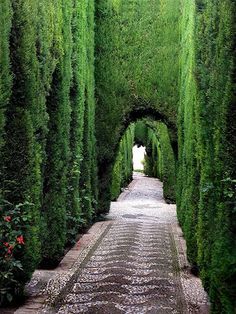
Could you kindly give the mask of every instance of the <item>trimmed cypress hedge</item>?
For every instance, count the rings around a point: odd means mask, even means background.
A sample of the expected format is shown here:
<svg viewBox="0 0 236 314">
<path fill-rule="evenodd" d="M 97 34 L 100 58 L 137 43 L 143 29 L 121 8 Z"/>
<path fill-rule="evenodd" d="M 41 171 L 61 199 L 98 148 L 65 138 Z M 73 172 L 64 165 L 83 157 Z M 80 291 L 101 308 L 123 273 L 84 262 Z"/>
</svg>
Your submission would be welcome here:
<svg viewBox="0 0 236 314">
<path fill-rule="evenodd" d="M 94 217 L 96 209 L 97 197 L 97 182 L 96 178 L 97 174 L 96 157 L 96 150 L 95 146 L 96 144 L 94 132 L 95 122 L 95 114 L 94 83 L 94 12 L 94 5 L 93 1 L 87 0 L 86 11 L 89 12 L 86 23 L 85 28 L 87 52 L 86 57 L 86 67 L 85 100 L 84 125 L 83 142 L 83 159 L 81 168 L 82 170 L 82 174 L 80 180 L 80 186 L 82 201 L 81 203 L 82 205 L 83 214 L 88 224 Z"/>
<path fill-rule="evenodd" d="M 235 85 L 234 79 L 235 69 L 234 45 L 235 27 L 235 2 L 227 0 L 219 1 L 208 0 L 195 2 L 196 1 L 188 0 L 182 8 L 183 16 L 181 23 L 182 30 L 181 79 L 180 101 L 178 121 L 179 162 L 178 189 L 178 215 L 184 231 L 187 242 L 189 260 L 199 267 L 200 275 L 212 301 L 211 313 L 235 313 L 236 308 L 235 287 L 236 277 L 235 196 L 235 139 L 236 135 L 235 120 L 235 97 L 233 93 Z"/>
<path fill-rule="evenodd" d="M 43 236 L 42 257 L 48 263 L 57 263 L 59 259 L 62 255 L 66 240 L 66 218 L 67 188 L 68 184 L 67 177 L 69 157 L 70 153 L 69 146 L 70 122 L 71 118 L 70 95 L 70 87 L 72 76 L 71 58 L 72 50 L 72 34 L 71 30 L 72 8 L 71 2 L 64 3 L 62 0 L 57 2 L 58 9 L 57 12 L 58 25 L 60 32 L 61 50 L 61 54 L 58 60 L 58 63 L 52 75 L 52 82 L 50 92 L 47 98 L 47 111 L 49 116 L 48 133 L 46 148 L 46 156 L 47 156 L 44 175 L 42 217 L 44 225 Z"/>
<path fill-rule="evenodd" d="M 146 147 L 146 151 L 144 169 L 144 173 L 149 176 L 156 177 L 163 181 L 163 192 L 165 199 L 169 202 L 174 202 L 176 197 L 176 163 L 173 149 L 171 145 L 170 138 L 167 127 L 164 123 L 160 122 L 155 122 L 148 120 L 141 120 L 136 123 L 135 136 L 135 140 L 137 144 L 141 144 Z"/>
<path fill-rule="evenodd" d="M 144 168 L 144 173 L 150 176 L 157 177 L 163 181 L 163 191 L 165 199 L 170 202 L 175 201 L 175 184 L 176 178 L 175 159 L 173 150 L 171 146 L 170 139 L 166 125 L 160 122 L 155 122 L 148 120 L 140 120 L 135 123 L 131 124 L 123 136 L 120 142 L 117 156 L 113 168 L 112 174 L 111 195 L 111 199 L 114 200 L 119 196 L 122 187 L 124 187 L 131 181 L 133 168 L 132 155 L 132 149 L 135 144 L 142 145 L 146 147 L 145 163 Z"/>
<path fill-rule="evenodd" d="M 41 247 L 40 234 L 40 218 L 39 209 L 40 205 L 41 183 L 40 171 L 41 165 L 41 157 L 40 152 L 43 142 L 39 134 L 44 135 L 44 127 L 45 109 L 43 105 L 42 97 L 38 97 L 37 92 L 41 89 L 40 78 L 40 65 L 37 58 L 36 41 L 37 18 L 38 8 L 36 2 L 30 3 L 22 1 L 12 3 L 12 25 L 9 40 L 9 56 L 13 78 L 12 83 L 11 97 L 8 100 L 5 118 L 5 123 L 4 146 L 2 150 L 3 161 L 2 168 L 2 178 L 1 183 L 2 197 L 7 201 L 15 205 L 21 203 L 29 202 L 33 204 L 28 209 L 28 218 L 30 222 L 29 226 L 24 230 L 24 237 L 27 239 L 24 251 L 21 257 L 21 261 L 24 269 L 24 274 L 20 275 L 23 282 L 28 279 L 38 263 L 40 259 L 40 251 Z"/>
<path fill-rule="evenodd" d="M 22 264 L 23 270 L 14 271 L 14 275 L 18 282 L 7 289 L 7 293 L 4 297 L 1 292 L 1 302 L 5 302 L 5 297 L 21 293 L 22 287 L 40 262 L 48 267 L 59 262 L 63 254 L 66 243 L 73 243 L 81 225 L 90 222 L 96 207 L 97 190 L 96 181 L 97 172 L 94 127 L 95 106 L 94 91 L 94 1 L 74 0 L 47 1 L 21 0 L 12 2 L 4 0 L 0 4 L 1 33 L 0 46 L 1 50 L 0 67 L 0 136 L 1 172 L 0 195 L 3 212 L 8 213 L 10 204 L 12 215 L 19 212 L 15 209 L 21 203 L 26 226 L 21 231 L 25 243 L 22 250 L 14 251 L 11 258 Z M 0 279 L 0 291 L 5 290 Z M 91 200 L 88 208 L 86 201 Z M 6 241 L 5 236 L 0 241 Z M 80 175 L 82 167 L 84 171 Z"/>
<path fill-rule="evenodd" d="M 119 145 L 119 149 L 116 157 L 112 172 L 111 195 L 111 200 L 115 200 L 120 194 L 122 188 L 129 184 L 132 179 L 133 165 L 133 158 L 132 151 L 134 144 L 134 142 L 135 124 L 131 124 L 127 130 L 126 131 L 121 140 Z"/>
<path fill-rule="evenodd" d="M 11 6 L 9 0 L 3 0 L 0 7 L 0 30 L 1 34 L 0 39 L 0 49 L 1 53 L 0 62 L 0 155 L 1 153 L 2 147 L 4 143 L 3 140 L 3 134 L 4 130 L 5 118 L 4 114 L 7 107 L 7 104 L 11 95 L 11 89 L 12 79 L 10 69 L 9 41 L 10 31 L 11 27 L 12 11 Z M 2 158 L 0 158 L 1 163 Z"/>
<path fill-rule="evenodd" d="M 70 159 L 68 165 L 68 182 L 66 211 L 67 219 L 67 240 L 69 243 L 73 243 L 80 227 L 84 225 L 85 221 L 82 216 L 81 195 L 80 189 L 81 163 L 83 159 L 83 136 L 84 122 L 85 100 L 86 96 L 85 94 L 86 78 L 85 74 L 86 60 L 86 52 L 85 45 L 80 43 L 86 43 L 86 33 L 87 15 L 85 15 L 87 3 L 81 0 L 82 1 L 73 1 L 72 22 L 72 77 L 70 91 L 71 118 L 70 125 Z"/>
</svg>

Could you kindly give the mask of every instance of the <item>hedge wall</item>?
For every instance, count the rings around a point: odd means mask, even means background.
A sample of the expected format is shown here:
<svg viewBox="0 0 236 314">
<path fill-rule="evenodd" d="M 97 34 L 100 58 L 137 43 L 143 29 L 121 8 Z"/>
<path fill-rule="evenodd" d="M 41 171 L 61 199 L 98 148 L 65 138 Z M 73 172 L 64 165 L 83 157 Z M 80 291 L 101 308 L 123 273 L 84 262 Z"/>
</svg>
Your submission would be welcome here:
<svg viewBox="0 0 236 314">
<path fill-rule="evenodd" d="M 132 154 L 132 149 L 135 144 L 146 146 L 146 152 L 144 169 L 144 173 L 150 176 L 159 178 L 163 183 L 163 191 L 165 199 L 169 202 L 175 201 L 176 168 L 174 153 L 171 144 L 168 130 L 165 124 L 160 122 L 154 122 L 147 119 L 144 119 L 130 125 L 123 136 L 120 142 L 118 151 L 113 168 L 112 174 L 111 195 L 111 199 L 114 200 L 119 196 L 122 187 L 124 187 L 129 183 L 132 178 L 133 165 Z"/>
<path fill-rule="evenodd" d="M 4 115 L 9 99 L 11 95 L 11 87 L 12 79 L 10 71 L 10 67 L 9 62 L 10 64 L 9 49 L 9 39 L 11 24 L 11 19 L 12 11 L 10 1 L 6 0 L 3 0 L 0 7 L 0 16 L 1 20 L 0 27 L 1 36 L 0 37 L 0 49 L 1 53 L 0 64 L 0 153 L 3 143 L 3 133 L 5 121 L 5 117 Z"/>
<path fill-rule="evenodd" d="M 120 142 L 119 147 L 119 148 L 113 168 L 112 174 L 111 193 L 111 200 L 115 200 L 120 195 L 121 191 L 122 188 L 129 184 L 132 179 L 133 167 L 133 158 L 132 151 L 134 144 L 134 142 L 135 124 L 131 124 L 128 129 L 127 129 Z"/>
<path fill-rule="evenodd" d="M 179 162 L 178 195 L 178 215 L 184 230 L 188 248 L 188 255 L 191 262 L 199 267 L 200 275 L 212 301 L 212 313 L 235 313 L 236 307 L 236 300 L 235 296 L 236 288 L 236 256 L 235 175 L 235 164 L 236 160 L 235 151 L 235 98 L 233 94 L 235 69 L 234 44 L 235 24 L 234 20 L 235 12 L 235 2 L 227 0 L 219 1 L 207 0 L 199 1 L 187 0 L 182 7 L 181 38 L 182 42 L 180 103 L 178 120 Z"/>
<path fill-rule="evenodd" d="M 126 128 L 133 122 L 145 116 L 151 116 L 155 119 L 164 121 L 171 130 L 176 134 L 176 119 L 178 96 L 178 82 L 179 66 L 177 61 L 179 48 L 179 4 L 174 0 L 158 1 L 154 0 L 150 1 L 104 0 L 97 0 L 96 5 L 96 29 L 95 33 L 96 53 L 95 72 L 97 105 L 96 110 L 96 136 L 98 144 L 99 190 L 99 210 L 103 212 L 109 209 L 111 174 L 119 141 Z"/>
<path fill-rule="evenodd" d="M 146 147 L 146 151 L 144 168 L 144 172 L 146 175 L 159 178 L 163 183 L 163 194 L 167 202 L 174 202 L 176 195 L 176 162 L 174 152 L 172 147 L 168 130 L 165 124 L 161 122 L 156 122 L 145 119 L 138 121 L 135 125 L 135 141 L 138 145 L 142 145 Z"/>
<path fill-rule="evenodd" d="M 13 270 L 12 281 L 7 288 L 3 286 L 3 277 L 0 277 L 1 303 L 13 293 L 20 293 L 22 284 L 29 279 L 33 271 L 40 262 L 48 267 L 58 262 L 63 254 L 65 245 L 74 241 L 79 228 L 90 221 L 95 210 L 97 194 L 96 179 L 97 172 L 94 127 L 95 104 L 94 93 L 94 2 L 90 0 L 41 0 L 24 0 L 12 1 L 2 0 L 0 7 L 0 28 L 1 32 L 0 47 L 1 51 L 0 66 L 0 143 L 1 165 L 0 199 L 4 222 L 0 242 L 0 257 L 1 269 L 4 262 L 4 244 L 9 244 L 12 264 L 3 269 L 1 276 Z M 18 243 L 9 242 L 9 231 L 17 236 L 23 236 Z M 25 225 L 20 227 L 20 217 L 24 217 Z M 15 220 L 19 222 L 17 227 L 13 228 Z M 14 278 L 20 283 L 14 284 Z"/>
<path fill-rule="evenodd" d="M 72 35 L 71 30 L 72 8 L 72 2 L 67 2 L 64 6 L 62 1 L 57 2 L 58 9 L 56 10 L 60 37 L 61 53 L 52 76 L 52 83 L 46 104 L 49 117 L 48 130 L 48 135 L 46 145 L 46 156 L 47 156 L 44 175 L 43 190 L 44 195 L 42 213 L 43 220 L 44 224 L 42 253 L 44 260 L 56 263 L 62 254 L 66 240 L 66 201 L 67 203 L 66 191 L 68 183 L 67 180 L 68 165 L 70 152 L 69 141 L 71 113 L 70 100 L 70 85 L 72 77 L 71 57 L 72 51 Z"/>
</svg>

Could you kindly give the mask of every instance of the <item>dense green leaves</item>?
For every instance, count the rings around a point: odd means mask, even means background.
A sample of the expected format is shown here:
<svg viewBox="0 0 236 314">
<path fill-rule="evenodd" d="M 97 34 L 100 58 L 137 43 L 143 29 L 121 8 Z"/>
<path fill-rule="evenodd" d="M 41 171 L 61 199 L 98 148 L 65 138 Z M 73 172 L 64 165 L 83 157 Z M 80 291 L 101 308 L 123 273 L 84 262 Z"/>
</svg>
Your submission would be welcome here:
<svg viewBox="0 0 236 314">
<path fill-rule="evenodd" d="M 75 0 L 65 1 L 44 0 L 40 1 L 22 0 L 10 2 L 3 0 L 0 5 L 1 32 L 0 85 L 0 135 L 1 169 L 0 197 L 16 206 L 17 204 L 28 202 L 33 205 L 26 209 L 29 222 L 24 231 L 25 245 L 21 257 L 24 273 L 18 278 L 20 286 L 28 279 L 40 261 L 49 266 L 58 262 L 62 256 L 67 242 L 73 242 L 81 225 L 89 222 L 95 209 L 97 193 L 96 188 L 96 158 L 94 128 L 94 34 L 94 1 Z M 81 166 L 84 170 L 81 178 Z"/>
<path fill-rule="evenodd" d="M 52 261 L 58 261 L 63 252 L 64 247 L 66 240 L 66 216 L 67 188 L 68 184 L 67 179 L 68 164 L 70 151 L 69 150 L 70 114 L 71 113 L 70 102 L 70 87 L 72 75 L 71 57 L 72 51 L 72 37 L 71 30 L 72 6 L 70 2 L 66 4 L 62 2 L 58 2 L 59 9 L 57 18 L 62 21 L 61 26 L 62 53 L 53 74 L 51 89 L 46 104 L 49 117 L 49 122 L 48 126 L 49 130 L 46 146 L 46 153 L 47 157 L 44 178 L 44 183 L 43 188 L 44 196 L 42 217 L 45 225 L 42 253 L 44 259 Z M 51 241 L 47 241 L 50 237 Z"/>
<path fill-rule="evenodd" d="M 96 110 L 96 130 L 98 145 L 99 185 L 99 209 L 106 212 L 109 208 L 111 171 L 120 138 L 130 124 L 140 118 L 151 115 L 153 119 L 162 120 L 176 132 L 176 118 L 178 98 L 178 73 L 179 29 L 178 25 L 179 15 L 178 1 L 171 0 L 163 1 L 129 1 L 125 0 L 115 1 L 98 0 L 96 6 L 96 55 L 95 70 L 97 103 Z"/>
<path fill-rule="evenodd" d="M 213 313 L 234 313 L 236 308 L 235 299 L 236 250 L 235 235 L 235 204 L 232 200 L 232 194 L 235 175 L 235 153 L 232 149 L 235 145 L 235 123 L 231 118 L 236 116 L 233 106 L 233 74 L 234 68 L 233 49 L 234 33 L 235 29 L 233 17 L 235 12 L 235 2 L 226 0 L 220 1 L 207 0 L 199 2 L 196 7 L 194 1 L 189 0 L 184 3 L 183 10 L 182 29 L 181 84 L 178 129 L 179 155 L 178 198 L 178 214 L 187 240 L 188 254 L 190 261 L 199 266 L 201 278 L 211 297 Z"/>
<path fill-rule="evenodd" d="M 143 119 L 145 120 L 139 120 L 135 125 L 135 141 L 138 145 L 142 145 L 146 147 L 146 153 L 144 167 L 144 173 L 150 176 L 156 177 L 163 181 L 163 191 L 165 199 L 169 202 L 175 201 L 176 193 L 176 163 L 173 149 L 171 145 L 169 133 L 167 128 L 164 123 Z"/>
<path fill-rule="evenodd" d="M 111 195 L 111 199 L 114 200 L 120 195 L 121 189 L 127 185 L 131 180 L 132 179 L 133 165 L 133 159 L 132 150 L 134 145 L 135 125 L 133 124 L 128 127 L 120 142 L 118 153 L 113 167 L 112 174 Z"/>
<path fill-rule="evenodd" d="M 11 85 L 12 79 L 10 71 L 10 67 L 9 44 L 9 39 L 11 24 L 11 18 L 12 12 L 10 2 L 9 0 L 5 0 L 1 2 L 0 11 L 0 34 L 1 32 L 0 40 L 0 155 L 3 143 L 3 136 L 5 120 L 4 114 L 11 94 Z"/>
<path fill-rule="evenodd" d="M 176 176 L 176 163 L 174 154 L 173 149 L 171 145 L 170 139 L 167 127 L 164 123 L 156 122 L 147 122 L 148 133 L 148 138 L 147 142 L 146 149 L 148 153 L 146 158 L 145 169 L 148 165 L 148 174 L 152 176 L 160 178 L 163 183 L 163 193 L 166 201 L 171 202 L 175 202 L 176 192 L 175 194 Z"/>
</svg>

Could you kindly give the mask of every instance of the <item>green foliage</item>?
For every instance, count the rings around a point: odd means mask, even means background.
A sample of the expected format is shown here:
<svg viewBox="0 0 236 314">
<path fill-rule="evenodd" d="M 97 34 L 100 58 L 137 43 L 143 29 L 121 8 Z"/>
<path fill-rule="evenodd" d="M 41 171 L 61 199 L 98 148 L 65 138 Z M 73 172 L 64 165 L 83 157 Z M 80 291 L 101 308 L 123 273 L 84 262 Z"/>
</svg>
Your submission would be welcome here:
<svg viewBox="0 0 236 314">
<path fill-rule="evenodd" d="M 141 144 L 146 147 L 146 151 L 144 167 L 144 172 L 146 175 L 156 177 L 163 181 L 163 191 L 165 199 L 170 202 L 174 202 L 175 200 L 176 171 L 175 158 L 173 150 L 171 145 L 170 138 L 167 127 L 164 123 L 151 121 L 146 119 L 147 120 L 141 120 L 136 123 L 135 136 L 135 140 L 137 144 Z"/>
<path fill-rule="evenodd" d="M 71 112 L 70 135 L 70 159 L 68 169 L 68 182 L 67 223 L 67 238 L 69 242 L 73 242 L 76 234 L 83 221 L 81 221 L 81 212 L 82 214 L 79 185 L 81 171 L 81 163 L 83 158 L 82 151 L 83 128 L 84 122 L 85 92 L 85 77 L 84 72 L 86 61 L 85 36 L 85 28 L 87 16 L 84 13 L 86 9 L 86 1 L 73 1 L 72 32 L 73 45 L 72 56 L 72 69 L 73 73 L 72 77 L 70 93 Z"/>
<path fill-rule="evenodd" d="M 26 208 L 27 214 L 30 218 L 30 225 L 27 225 L 23 235 L 27 240 L 21 256 L 21 261 L 24 271 L 20 278 L 21 283 L 27 281 L 38 263 L 40 258 L 40 250 L 41 246 L 40 239 L 39 216 L 38 203 L 39 186 L 36 180 L 38 176 L 37 171 L 37 155 L 34 154 L 33 130 L 29 112 L 27 110 L 20 108 L 15 108 L 14 113 L 14 119 L 9 120 L 7 115 L 5 133 L 7 146 L 4 147 L 3 158 L 4 158 L 3 179 L 1 188 L 3 198 L 14 206 L 22 202 L 27 202 L 32 203 L 32 206 Z"/>
<path fill-rule="evenodd" d="M 21 262 L 22 254 L 22 250 L 25 244 L 24 235 L 26 230 L 31 222 L 31 220 L 28 214 L 28 208 L 34 204 L 27 203 L 23 204 L 19 204 L 16 206 L 7 202 L 3 202 L 0 206 L 0 266 L 1 270 L 0 277 L 0 305 L 5 304 L 11 302 L 15 295 L 21 295 L 23 287 L 21 282 L 18 278 L 22 276 L 23 271 L 23 267 Z"/>
<path fill-rule="evenodd" d="M 5 118 L 4 114 L 11 94 L 11 85 L 12 79 L 10 71 L 10 66 L 9 43 L 9 37 L 11 25 L 12 12 L 10 2 L 10 0 L 2 0 L 0 8 L 0 34 L 1 32 L 0 41 L 0 163 L 1 161 L 1 151 L 3 144 L 3 134 L 4 130 Z"/>
<path fill-rule="evenodd" d="M 143 120 L 138 120 L 135 124 L 135 143 L 139 146 L 145 146 L 147 144 L 148 130 L 147 126 L 144 122 Z"/>
<path fill-rule="evenodd" d="M 232 197 L 235 174 L 235 152 L 231 147 L 235 146 L 235 121 L 231 120 L 236 116 L 233 106 L 233 75 L 234 71 L 233 44 L 235 27 L 234 23 L 235 3 L 227 0 L 221 1 L 206 0 L 199 2 L 196 7 L 194 1 L 188 0 L 183 8 L 182 33 L 181 82 L 179 116 L 178 120 L 179 162 L 178 189 L 178 216 L 183 227 L 187 243 L 189 260 L 199 266 L 204 285 L 210 294 L 212 305 L 212 313 L 234 313 L 236 308 L 235 299 L 236 254 L 235 231 L 235 204 Z"/>
<path fill-rule="evenodd" d="M 28 280 L 40 261 L 54 264 L 60 260 L 66 243 L 73 242 L 79 228 L 90 220 L 95 209 L 97 194 L 96 188 L 97 176 L 94 128 L 95 103 L 94 98 L 94 36 L 93 32 L 94 16 L 93 1 L 74 0 L 66 1 L 44 0 L 40 1 L 30 0 L 9 1 L 3 0 L 0 6 L 1 33 L 0 46 L 0 164 L 1 180 L 0 184 L 1 198 L 14 205 L 27 202 L 33 204 L 25 210 L 30 218 L 30 224 L 25 226 L 24 235 L 26 244 L 19 259 L 23 268 L 23 272 L 17 280 L 16 285 L 22 285 Z M 88 199 L 91 205 L 88 209 L 85 203 Z"/>
<path fill-rule="evenodd" d="M 56 262 L 62 256 L 66 239 L 66 222 L 67 180 L 67 176 L 69 157 L 70 152 L 69 147 L 70 117 L 71 112 L 70 103 L 70 86 L 72 75 L 71 59 L 72 49 L 72 38 L 71 29 L 72 9 L 71 2 L 66 3 L 58 1 L 57 19 L 60 24 L 61 46 L 61 54 L 58 60 L 58 63 L 54 71 L 53 76 L 50 93 L 47 99 L 47 111 L 49 115 L 49 129 L 46 147 L 46 153 L 47 157 L 45 169 L 43 190 L 44 194 L 43 207 L 43 218 L 45 229 L 43 233 L 44 237 L 43 239 L 42 254 L 43 258 L 49 262 Z"/>
<path fill-rule="evenodd" d="M 179 39 L 179 29 L 178 25 L 179 15 L 179 2 L 174 0 L 158 1 L 141 1 L 137 0 L 131 1 L 124 0 L 114 1 L 98 0 L 96 4 L 96 52 L 95 73 L 97 105 L 96 110 L 96 130 L 98 146 L 99 190 L 99 211 L 105 211 L 109 210 L 110 190 L 109 183 L 111 179 L 112 166 L 114 162 L 117 146 L 122 135 L 130 123 L 146 116 L 151 116 L 156 120 L 162 119 L 167 125 L 175 130 L 178 98 L 178 80 L 179 68 L 178 63 Z"/>
<path fill-rule="evenodd" d="M 114 164 L 112 174 L 111 195 L 111 199 L 114 200 L 120 195 L 121 189 L 127 185 L 131 180 L 132 179 L 133 165 L 133 158 L 132 151 L 134 144 L 134 137 L 135 125 L 133 124 L 128 127 L 120 142 L 118 153 Z"/>
<path fill-rule="evenodd" d="M 82 170 L 82 175 L 80 179 L 80 185 L 82 200 L 82 208 L 83 214 L 87 222 L 91 222 L 95 215 L 97 199 L 97 181 L 96 148 L 96 144 L 94 132 L 95 118 L 95 114 L 94 83 L 94 2 L 88 0 L 86 6 L 86 10 L 88 13 L 87 19 L 85 27 L 85 33 L 86 45 L 87 49 L 86 60 L 85 93 L 86 98 L 85 102 L 84 117 L 83 144 L 83 159 L 81 168 Z"/>
<path fill-rule="evenodd" d="M 94 216 L 97 194 L 96 178 L 97 174 L 94 128 L 94 113 L 95 109 L 94 94 L 94 12 L 93 1 L 63 1 L 57 4 L 58 8 L 56 18 L 58 35 L 57 36 L 59 49 L 58 63 L 53 74 L 50 93 L 47 99 L 47 111 L 49 115 L 49 130 L 46 149 L 47 160 L 44 178 L 43 226 L 45 230 L 44 234 L 43 257 L 45 262 L 55 264 L 63 254 L 65 243 L 72 243 L 80 227 L 89 223 Z M 47 240 L 53 232 L 53 242 Z"/>
<path fill-rule="evenodd" d="M 187 243 L 188 257 L 192 264 L 196 264 L 197 248 L 196 230 L 197 224 L 197 216 L 199 197 L 199 172 L 196 153 L 197 146 L 196 131 L 197 127 L 195 118 L 196 114 L 195 112 L 197 87 L 196 86 L 194 69 L 195 63 L 194 55 L 195 51 L 195 35 L 194 31 L 195 27 L 195 7 L 193 1 L 187 1 L 185 6 L 183 8 L 183 16 L 181 28 L 182 42 L 181 69 L 181 79 L 180 100 L 178 120 L 178 143 L 179 147 L 178 166 L 178 182 L 177 186 L 178 190 L 177 196 L 178 216 L 184 230 Z"/>
</svg>

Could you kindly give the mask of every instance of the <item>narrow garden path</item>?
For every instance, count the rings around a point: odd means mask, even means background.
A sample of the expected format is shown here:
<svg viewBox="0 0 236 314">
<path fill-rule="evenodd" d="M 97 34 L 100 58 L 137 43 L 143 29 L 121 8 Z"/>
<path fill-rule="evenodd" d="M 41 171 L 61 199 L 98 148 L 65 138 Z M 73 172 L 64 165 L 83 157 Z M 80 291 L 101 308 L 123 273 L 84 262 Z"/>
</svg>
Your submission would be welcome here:
<svg viewBox="0 0 236 314">
<path fill-rule="evenodd" d="M 44 313 L 58 313 L 62 314 L 69 313 L 112 314 L 130 313 L 134 314 L 155 313 L 208 313 L 208 306 L 207 297 L 202 288 L 200 280 L 190 274 L 185 255 L 184 241 L 177 222 L 175 205 L 166 204 L 162 195 L 162 185 L 159 180 L 146 177 L 135 172 L 133 181 L 121 195 L 117 202 L 113 202 L 107 218 L 111 223 L 103 235 L 78 269 L 75 275 L 59 297 L 54 308 L 45 308 Z"/>
</svg>

